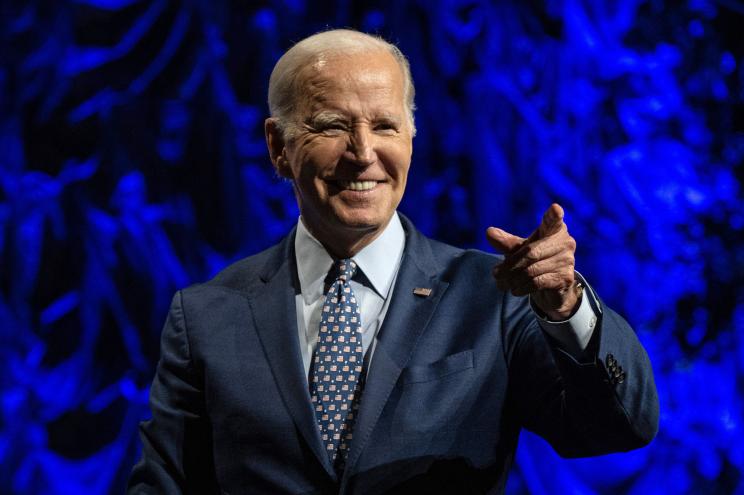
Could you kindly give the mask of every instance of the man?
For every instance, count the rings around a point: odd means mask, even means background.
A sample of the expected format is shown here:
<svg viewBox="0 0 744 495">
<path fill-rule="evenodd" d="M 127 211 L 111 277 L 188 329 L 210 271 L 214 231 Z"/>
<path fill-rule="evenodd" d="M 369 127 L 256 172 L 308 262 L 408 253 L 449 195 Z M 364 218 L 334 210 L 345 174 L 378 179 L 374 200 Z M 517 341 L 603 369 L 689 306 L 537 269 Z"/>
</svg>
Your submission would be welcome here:
<svg viewBox="0 0 744 495">
<path fill-rule="evenodd" d="M 629 450 L 649 443 L 657 431 L 658 403 L 648 356 L 624 320 L 602 304 L 574 271 L 574 242 L 567 230 L 560 205 L 548 207 L 539 227 L 526 240 L 492 227 L 486 237 L 506 258 L 444 245 L 424 237 L 396 209 L 404 193 L 412 153 L 414 92 L 406 59 L 396 48 L 375 37 L 339 29 L 312 36 L 295 45 L 278 62 L 270 79 L 269 102 L 272 116 L 264 124 L 270 157 L 278 174 L 291 182 L 302 214 L 296 228 L 280 244 L 227 268 L 210 282 L 177 292 L 162 336 L 162 355 L 151 391 L 152 420 L 142 425 L 143 457 L 130 479 L 130 493 L 502 493 L 521 427 L 544 436 L 562 456 L 579 456 Z"/>
</svg>

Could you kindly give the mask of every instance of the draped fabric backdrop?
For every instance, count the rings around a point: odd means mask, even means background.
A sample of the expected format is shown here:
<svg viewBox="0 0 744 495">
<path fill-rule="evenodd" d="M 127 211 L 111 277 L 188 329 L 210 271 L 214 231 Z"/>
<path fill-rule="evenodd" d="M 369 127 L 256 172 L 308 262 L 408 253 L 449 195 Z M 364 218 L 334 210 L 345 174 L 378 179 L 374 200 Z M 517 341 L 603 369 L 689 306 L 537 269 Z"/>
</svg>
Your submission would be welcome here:
<svg viewBox="0 0 744 495">
<path fill-rule="evenodd" d="M 398 44 L 410 58 L 417 90 L 417 135 L 407 195 L 401 208 L 426 234 L 457 245 L 487 249 L 483 233 L 490 224 L 527 236 L 552 200 L 564 205 L 568 227 L 578 242 L 577 266 L 609 305 L 626 314 L 653 358 L 663 414 L 659 436 L 650 447 L 631 453 L 584 460 L 561 460 L 540 438 L 524 433 L 509 484 L 509 494 L 744 493 L 744 193 L 744 3 L 736 0 L 642 1 L 536 0 L 532 1 L 454 0 L 225 2 L 213 0 L 34 0 L 2 2 L 0 13 L 0 494 L 120 494 L 139 449 L 136 424 L 148 416 L 147 396 L 158 355 L 159 335 L 173 291 L 211 276 L 228 263 L 271 245 L 290 229 L 298 215 L 290 185 L 272 174 L 262 132 L 268 76 L 275 60 L 296 40 L 328 27 L 352 27 L 380 34 Z"/>
</svg>

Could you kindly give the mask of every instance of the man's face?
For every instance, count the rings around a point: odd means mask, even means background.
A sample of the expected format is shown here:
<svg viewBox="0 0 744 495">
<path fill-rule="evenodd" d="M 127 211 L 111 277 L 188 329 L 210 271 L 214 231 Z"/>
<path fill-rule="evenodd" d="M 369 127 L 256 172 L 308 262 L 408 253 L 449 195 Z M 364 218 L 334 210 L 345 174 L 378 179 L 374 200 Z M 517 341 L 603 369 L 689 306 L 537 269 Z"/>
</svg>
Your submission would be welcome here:
<svg viewBox="0 0 744 495">
<path fill-rule="evenodd" d="M 384 51 L 334 56 L 303 68 L 298 75 L 300 91 L 295 118 L 296 129 L 291 139 L 284 143 L 283 155 L 273 160 L 280 175 L 292 179 L 303 220 L 310 231 L 333 250 L 335 238 L 340 241 L 362 235 L 373 238 L 384 229 L 398 205 L 404 192 L 412 151 L 412 129 L 405 108 L 403 75 L 394 57 Z"/>
</svg>

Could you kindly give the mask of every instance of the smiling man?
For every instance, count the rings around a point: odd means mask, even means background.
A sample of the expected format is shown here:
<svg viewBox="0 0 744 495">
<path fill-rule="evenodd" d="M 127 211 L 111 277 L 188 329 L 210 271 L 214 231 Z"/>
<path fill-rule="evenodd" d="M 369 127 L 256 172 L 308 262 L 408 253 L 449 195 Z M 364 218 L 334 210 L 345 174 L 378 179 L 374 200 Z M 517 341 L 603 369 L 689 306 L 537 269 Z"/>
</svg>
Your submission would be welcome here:
<svg viewBox="0 0 744 495">
<path fill-rule="evenodd" d="M 414 134 L 414 91 L 407 60 L 397 48 L 378 38 L 349 30 L 334 30 L 305 38 L 281 57 L 271 75 L 269 97 L 271 116 L 265 123 L 267 146 L 276 173 L 291 182 L 301 213 L 296 228 L 278 245 L 230 266 L 211 281 L 177 292 L 163 332 L 161 357 L 151 392 L 152 419 L 142 425 L 143 457 L 132 473 L 129 493 L 352 493 L 502 493 L 522 427 L 544 436 L 562 456 L 582 456 L 629 450 L 649 443 L 658 429 L 658 401 L 648 357 L 627 322 L 603 304 L 574 270 L 576 243 L 568 232 L 560 205 L 550 205 L 535 232 L 525 239 L 492 227 L 485 234 L 502 256 L 455 248 L 426 238 L 396 210 L 405 191 Z"/>
</svg>

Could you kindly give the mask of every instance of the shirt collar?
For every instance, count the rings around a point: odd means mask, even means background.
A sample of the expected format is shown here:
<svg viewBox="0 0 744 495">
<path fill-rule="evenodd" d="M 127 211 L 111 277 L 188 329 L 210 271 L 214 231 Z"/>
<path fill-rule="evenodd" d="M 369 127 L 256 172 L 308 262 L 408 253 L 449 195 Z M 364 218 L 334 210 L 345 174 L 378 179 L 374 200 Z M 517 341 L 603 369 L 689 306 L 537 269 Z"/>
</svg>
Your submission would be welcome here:
<svg viewBox="0 0 744 495">
<path fill-rule="evenodd" d="M 396 211 L 380 236 L 352 257 L 371 284 L 373 289 L 382 297 L 386 298 L 394 279 L 405 244 L 405 233 Z M 295 238 L 295 253 L 301 292 L 305 303 L 309 304 L 323 294 L 324 290 L 323 282 L 333 263 L 333 259 L 318 240 L 311 235 L 300 218 L 298 222 Z"/>
</svg>

